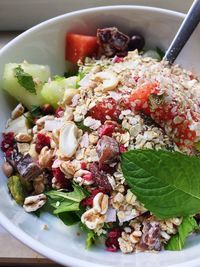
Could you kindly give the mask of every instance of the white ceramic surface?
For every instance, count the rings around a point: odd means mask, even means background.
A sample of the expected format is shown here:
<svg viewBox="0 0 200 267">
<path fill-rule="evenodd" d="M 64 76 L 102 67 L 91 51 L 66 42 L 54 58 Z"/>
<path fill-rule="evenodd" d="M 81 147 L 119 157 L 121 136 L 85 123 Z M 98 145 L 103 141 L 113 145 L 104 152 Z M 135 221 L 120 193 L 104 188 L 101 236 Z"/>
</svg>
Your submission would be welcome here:
<svg viewBox="0 0 200 267">
<path fill-rule="evenodd" d="M 112 26 L 117 26 L 122 30 L 126 32 L 136 29 L 140 31 L 145 37 L 149 46 L 158 46 L 166 49 L 183 19 L 183 14 L 157 9 L 145 7 L 127 6 L 118 6 L 79 11 L 52 19 L 33 28 L 24 33 L 11 42 L 0 51 L 0 77 L 2 77 L 3 68 L 5 63 L 10 62 L 20 62 L 25 59 L 33 63 L 44 64 L 50 65 L 52 70 L 52 74 L 61 74 L 65 71 L 64 50 L 65 31 L 75 31 L 81 33 L 94 34 L 97 27 Z M 161 267 L 159 266 L 189 267 L 200 266 L 200 237 L 196 236 L 188 240 L 186 248 L 180 252 L 162 252 L 157 254 L 149 253 L 141 253 L 129 255 L 124 255 L 120 253 L 111 253 L 107 252 L 101 247 L 96 247 L 89 251 L 85 251 L 84 238 L 76 235 L 77 231 L 76 227 L 68 228 L 55 218 L 49 215 L 44 215 L 39 219 L 25 212 L 10 199 L 6 185 L 6 179 L 1 171 L 0 176 L 0 222 L 10 233 L 35 250 L 51 259 L 64 265 L 78 267 L 91 267 L 110 266 L 121 267 L 140 266 L 145 267 L 149 266 Z M 190 66 L 195 70 L 200 72 L 199 33 L 199 29 L 197 29 L 179 60 L 186 66 Z M 0 112 L 1 116 L 0 131 L 2 132 L 11 107 L 8 99 L 0 90 Z M 41 230 L 44 223 L 49 225 L 49 231 Z M 3 161 L 1 153 L 1 163 Z"/>
</svg>

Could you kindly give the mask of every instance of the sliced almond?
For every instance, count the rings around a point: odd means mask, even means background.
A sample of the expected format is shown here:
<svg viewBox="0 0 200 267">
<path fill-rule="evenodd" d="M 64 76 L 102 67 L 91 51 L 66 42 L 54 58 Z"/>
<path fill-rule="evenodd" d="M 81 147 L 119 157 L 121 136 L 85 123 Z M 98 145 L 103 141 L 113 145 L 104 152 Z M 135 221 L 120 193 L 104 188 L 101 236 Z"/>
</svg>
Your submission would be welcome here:
<svg viewBox="0 0 200 267">
<path fill-rule="evenodd" d="M 119 80 L 117 76 L 114 72 L 110 71 L 101 71 L 103 72 L 99 72 L 95 74 L 94 78 L 96 81 L 100 81 L 102 84 L 102 91 L 105 92 L 113 90 L 115 90 L 115 89 L 117 86 L 119 82 Z"/>
<path fill-rule="evenodd" d="M 77 137 L 78 133 L 78 129 L 74 122 L 68 121 L 61 129 L 60 133 L 59 142 L 59 149 L 61 153 L 65 156 L 69 158 L 73 156 L 75 154 L 78 144 Z"/>
</svg>

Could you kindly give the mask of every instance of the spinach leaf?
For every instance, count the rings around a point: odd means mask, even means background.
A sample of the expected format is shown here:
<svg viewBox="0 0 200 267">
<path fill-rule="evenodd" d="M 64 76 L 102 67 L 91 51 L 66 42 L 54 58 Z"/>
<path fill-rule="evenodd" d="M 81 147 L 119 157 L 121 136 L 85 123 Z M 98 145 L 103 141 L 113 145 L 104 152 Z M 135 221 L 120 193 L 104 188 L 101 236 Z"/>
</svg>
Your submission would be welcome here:
<svg viewBox="0 0 200 267">
<path fill-rule="evenodd" d="M 182 250 L 182 249 L 184 246 L 186 238 L 188 237 L 190 233 L 197 229 L 198 227 L 196 220 L 192 217 L 185 217 L 182 222 L 180 226 L 179 225 L 177 234 L 174 235 L 165 246 L 165 249 L 168 250 Z"/>
<path fill-rule="evenodd" d="M 88 127 L 83 124 L 83 122 L 75 122 L 77 127 L 85 132 L 91 132 L 92 130 Z"/>
<path fill-rule="evenodd" d="M 28 91 L 31 93 L 36 94 L 36 90 L 34 80 L 33 82 L 33 77 L 29 74 L 25 72 L 24 71 L 21 66 L 20 64 L 19 66 L 15 68 L 15 76 L 17 79 L 19 84 L 23 87 Z"/>
<path fill-rule="evenodd" d="M 200 212 L 200 158 L 192 156 L 189 156 L 176 152 L 148 150 L 131 150 L 122 154 L 122 170 L 125 178 L 132 192 L 137 196 L 138 200 L 144 204 L 147 209 L 160 218 L 181 217 L 196 214 Z"/>
</svg>

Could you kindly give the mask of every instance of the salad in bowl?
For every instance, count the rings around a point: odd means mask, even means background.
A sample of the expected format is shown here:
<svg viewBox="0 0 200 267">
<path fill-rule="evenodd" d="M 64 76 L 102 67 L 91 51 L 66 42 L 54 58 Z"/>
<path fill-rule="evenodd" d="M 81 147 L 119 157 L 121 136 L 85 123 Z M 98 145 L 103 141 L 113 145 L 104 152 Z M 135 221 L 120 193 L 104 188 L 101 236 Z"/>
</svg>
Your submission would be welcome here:
<svg viewBox="0 0 200 267">
<path fill-rule="evenodd" d="M 145 41 L 139 33 L 128 36 L 115 27 L 97 29 L 96 37 L 69 32 L 66 36 L 66 59 L 71 65 L 71 70 L 60 76 L 50 77 L 50 66 L 32 64 L 28 62 L 6 64 L 3 77 L 3 88 L 19 102 L 11 114 L 4 131 L 1 146 L 5 160 L 2 168 L 8 179 L 8 187 L 11 197 L 28 212 L 39 216 L 43 212 L 48 212 L 56 216 L 68 226 L 78 224 L 81 231 L 87 232 L 86 247 L 89 248 L 100 240 L 108 251 L 113 252 L 120 250 L 124 253 L 131 253 L 141 251 L 182 250 L 187 237 L 193 233 L 199 233 L 200 194 L 198 185 L 200 166 L 199 152 L 200 148 L 200 105 L 198 96 L 200 85 L 199 77 L 192 72 L 177 65 L 170 65 L 162 59 L 164 53 L 158 48 L 154 50 L 143 50 Z"/>
</svg>

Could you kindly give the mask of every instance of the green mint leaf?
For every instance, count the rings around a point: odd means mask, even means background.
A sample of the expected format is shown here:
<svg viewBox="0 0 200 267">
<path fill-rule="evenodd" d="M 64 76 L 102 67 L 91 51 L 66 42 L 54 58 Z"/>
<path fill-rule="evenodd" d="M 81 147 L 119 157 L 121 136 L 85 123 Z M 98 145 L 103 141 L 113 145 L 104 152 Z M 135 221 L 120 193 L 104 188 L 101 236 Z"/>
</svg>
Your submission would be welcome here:
<svg viewBox="0 0 200 267">
<path fill-rule="evenodd" d="M 78 185 L 74 184 L 73 183 L 73 187 L 74 191 L 70 192 L 66 192 L 53 190 L 46 192 L 46 195 L 50 198 L 51 202 L 51 204 L 54 208 L 54 212 L 53 213 L 57 215 L 57 214 L 65 212 L 77 211 L 80 210 L 80 203 L 87 195 L 87 194 L 83 188 Z"/>
<path fill-rule="evenodd" d="M 53 78 L 53 80 L 57 81 L 61 81 L 65 79 L 65 77 L 63 76 L 55 75 Z"/>
<path fill-rule="evenodd" d="M 29 74 L 25 72 L 24 71 L 20 65 L 16 68 L 15 69 L 15 76 L 17 79 L 19 84 L 23 87 L 28 91 L 31 93 L 36 94 L 36 90 L 34 80 L 33 82 L 33 77 Z"/>
<path fill-rule="evenodd" d="M 196 214 L 200 212 L 200 158 L 192 156 L 188 156 L 177 152 L 171 152 L 159 150 L 131 150 L 122 154 L 122 170 L 127 183 L 140 202 L 144 204 L 147 209 L 160 218 L 183 217 L 190 215 Z"/>
<path fill-rule="evenodd" d="M 150 95 L 148 100 L 149 106 L 151 111 L 154 111 L 156 108 L 165 103 L 165 96 L 164 94 L 160 95 L 158 95 L 153 93 L 151 94 Z"/>
<path fill-rule="evenodd" d="M 186 239 L 192 232 L 198 228 L 198 226 L 196 220 L 192 217 L 185 217 L 182 222 L 180 226 L 178 227 L 178 231 L 169 241 L 165 246 L 165 249 L 168 250 L 182 250 L 184 246 Z"/>
</svg>

